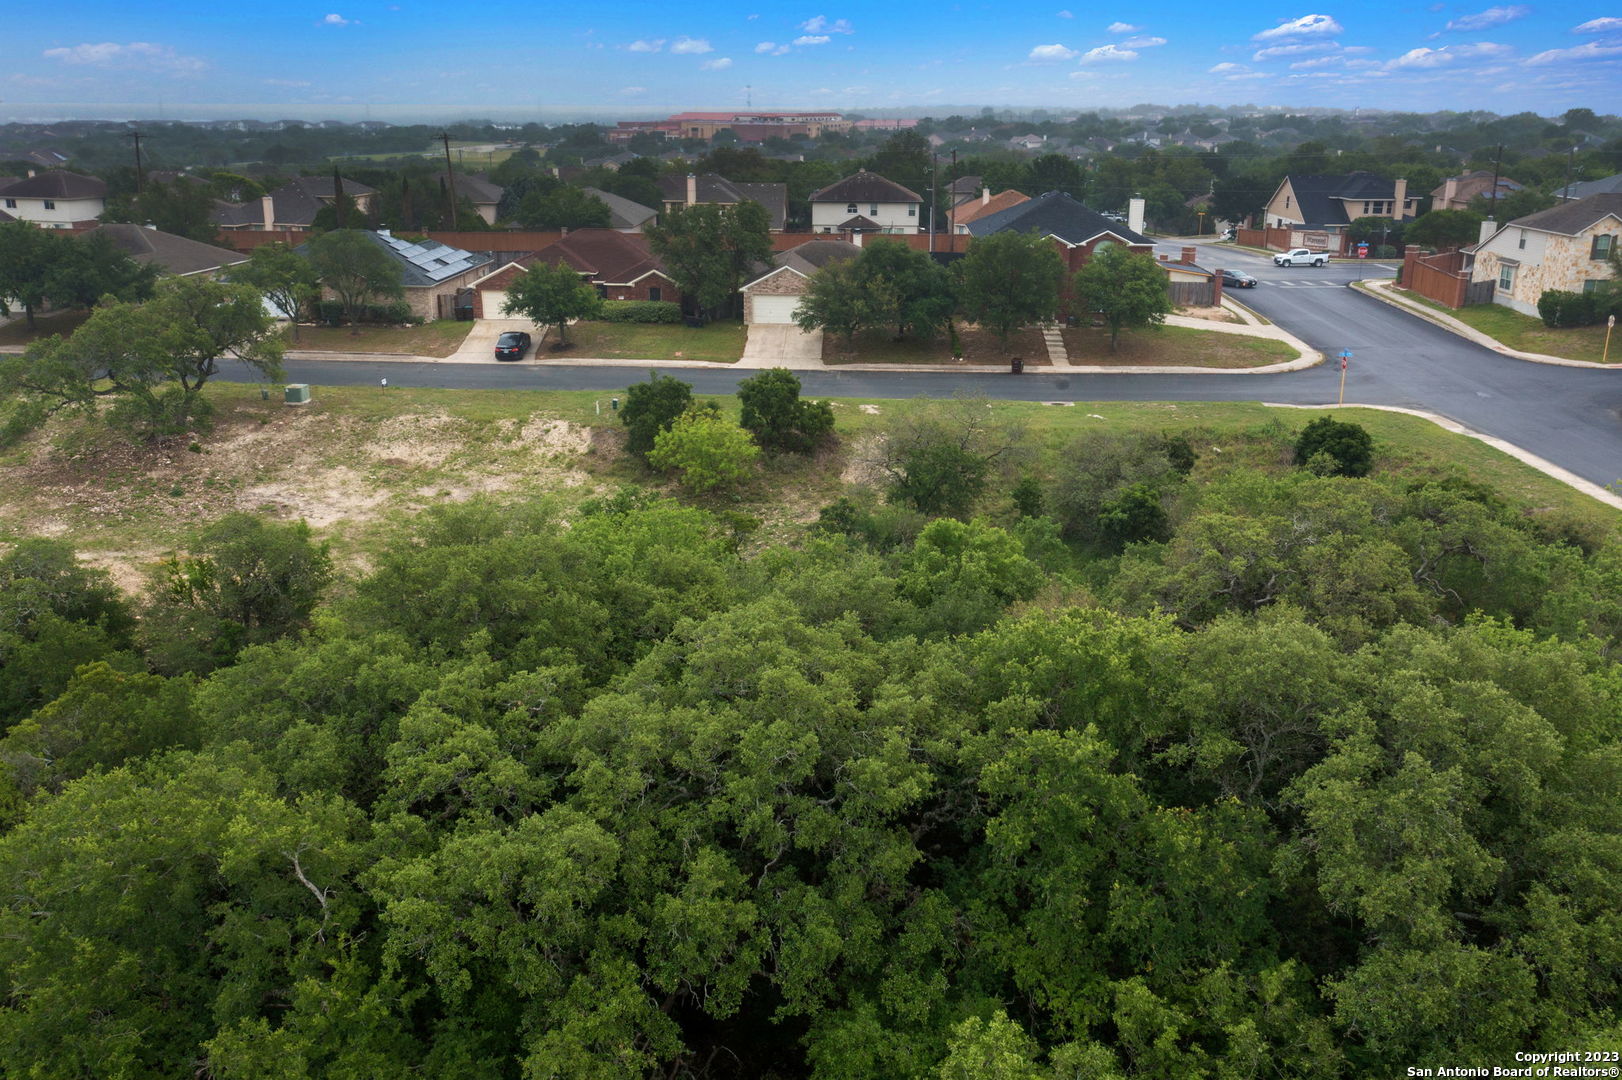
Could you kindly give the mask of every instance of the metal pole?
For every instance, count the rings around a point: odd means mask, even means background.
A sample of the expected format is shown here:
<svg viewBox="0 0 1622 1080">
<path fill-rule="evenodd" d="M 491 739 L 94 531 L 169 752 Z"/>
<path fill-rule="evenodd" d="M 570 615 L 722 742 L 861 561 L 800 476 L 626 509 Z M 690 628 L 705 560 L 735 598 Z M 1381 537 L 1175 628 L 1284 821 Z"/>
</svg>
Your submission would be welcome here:
<svg viewBox="0 0 1622 1080">
<path fill-rule="evenodd" d="M 454 181 L 454 175 L 449 145 L 448 133 L 442 132 L 440 136 L 443 143 L 447 170 L 447 196 L 449 204 L 449 216 L 446 228 L 455 231 L 457 223 L 457 202 Z"/>
<path fill-rule="evenodd" d="M 949 253 L 955 253 L 955 215 L 956 205 L 954 200 L 948 211 L 949 215 Z M 955 168 L 957 161 L 957 153 L 955 149 L 952 152 L 952 172 L 955 173 Z"/>
<path fill-rule="evenodd" d="M 1607 319 L 1607 327 L 1602 356 L 1602 363 L 1608 363 L 1608 353 L 1612 330 L 1616 321 L 1615 315 L 1610 315 Z"/>
<path fill-rule="evenodd" d="M 938 160 L 938 153 L 931 153 L 933 171 L 931 201 L 928 223 L 929 234 L 928 249 L 931 254 L 935 251 L 935 213 L 939 195 Z"/>
<path fill-rule="evenodd" d="M 143 184 L 143 172 L 140 147 L 142 135 L 136 130 L 129 133 L 134 143 L 136 182 L 136 193 L 138 197 L 142 194 Z"/>
<path fill-rule="evenodd" d="M 1499 143 L 1495 156 L 1495 163 L 1492 190 L 1490 200 L 1490 208 L 1489 217 L 1496 220 L 1496 204 L 1498 196 L 1498 192 L 1501 157 L 1503 146 Z M 1401 214 L 1401 208 L 1397 208 L 1398 213 Z"/>
</svg>

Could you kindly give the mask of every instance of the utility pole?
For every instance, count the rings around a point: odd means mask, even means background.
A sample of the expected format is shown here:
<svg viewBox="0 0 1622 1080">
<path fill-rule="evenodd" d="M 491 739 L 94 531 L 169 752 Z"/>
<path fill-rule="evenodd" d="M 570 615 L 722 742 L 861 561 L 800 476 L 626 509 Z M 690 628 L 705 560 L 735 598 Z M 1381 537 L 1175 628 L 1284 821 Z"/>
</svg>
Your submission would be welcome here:
<svg viewBox="0 0 1622 1080">
<path fill-rule="evenodd" d="M 448 133 L 442 132 L 439 137 L 443 142 L 447 173 L 447 195 L 449 215 L 446 229 L 455 230 L 457 222 L 457 202 L 452 161 L 450 153 Z"/>
<path fill-rule="evenodd" d="M 931 200 L 928 223 L 929 236 L 928 249 L 931 254 L 935 249 L 935 212 L 939 197 L 938 153 L 932 151 L 931 156 L 933 172 Z"/>
<path fill-rule="evenodd" d="M 1570 187 L 1573 182 L 1574 168 L 1574 158 L 1577 147 L 1573 145 L 1568 152 L 1568 167 L 1566 177 L 1566 183 L 1561 196 L 1566 199 L 1570 199 Z"/>
<path fill-rule="evenodd" d="M 133 130 L 125 136 L 133 139 L 135 162 L 136 184 L 136 193 L 138 197 L 142 194 L 143 184 L 143 173 L 140 144 L 143 137 L 138 130 Z"/>
<path fill-rule="evenodd" d="M 954 199 L 949 208 L 949 251 L 955 254 L 955 219 L 956 203 Z M 957 161 L 957 151 L 953 150 L 951 154 L 952 164 L 951 172 L 955 174 Z"/>
<path fill-rule="evenodd" d="M 1499 177 L 1503 145 L 1499 144 L 1496 149 L 1494 165 L 1494 171 L 1491 195 L 1489 216 L 1492 220 L 1496 220 L 1496 204 L 1498 196 Z M 1401 207 L 1397 211 L 1401 213 Z"/>
</svg>

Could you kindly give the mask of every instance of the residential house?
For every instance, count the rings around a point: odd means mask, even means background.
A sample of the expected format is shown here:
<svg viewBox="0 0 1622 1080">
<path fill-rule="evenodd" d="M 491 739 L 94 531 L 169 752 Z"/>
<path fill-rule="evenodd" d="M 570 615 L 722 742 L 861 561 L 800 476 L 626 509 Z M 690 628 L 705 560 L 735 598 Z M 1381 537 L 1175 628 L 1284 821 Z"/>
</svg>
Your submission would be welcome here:
<svg viewBox="0 0 1622 1080">
<path fill-rule="evenodd" d="M 1285 177 L 1264 208 L 1265 224 L 1269 227 L 1294 228 L 1330 234 L 1342 234 L 1352 221 L 1361 217 L 1383 217 L 1405 222 L 1415 216 L 1418 198 L 1408 195 L 1406 179 L 1385 180 L 1369 172 L 1359 171 L 1344 175 L 1321 175 L 1291 174 Z"/>
<path fill-rule="evenodd" d="M 977 238 L 1010 231 L 1049 237 L 1056 243 L 1070 271 L 1075 271 L 1085 264 L 1094 252 L 1111 245 L 1124 245 L 1133 253 L 1149 254 L 1153 253 L 1153 242 L 1135 229 L 1105 217 L 1064 192 L 1048 192 L 1039 196 L 978 218 L 968 224 L 969 234 Z M 1140 200 L 1134 199 L 1134 218 L 1141 216 Z"/>
<path fill-rule="evenodd" d="M 27 176 L 13 180 L 0 189 L 0 208 L 17 220 L 28 221 L 41 227 L 61 229 L 85 226 L 95 221 L 105 210 L 106 183 L 102 180 L 58 169 L 36 172 L 30 170 Z"/>
<path fill-rule="evenodd" d="M 59 150 L 53 149 L 36 149 L 25 152 L 20 159 L 35 165 L 52 169 L 65 167 L 70 159 L 69 155 Z"/>
<path fill-rule="evenodd" d="M 1622 192 L 1596 194 L 1511 221 L 1490 234 L 1474 248 L 1470 269 L 1471 284 L 1492 282 L 1493 302 L 1528 315 L 1537 315 L 1537 301 L 1548 289 L 1591 293 L 1614 279 L 1608 257 L 1616 249 L 1622 232 Z"/>
<path fill-rule="evenodd" d="M 310 176 L 297 178 L 256 200 L 240 203 L 216 200 L 214 221 L 221 229 L 266 231 L 279 230 L 308 231 L 322 208 L 336 204 L 336 190 L 333 176 Z M 361 215 L 370 213 L 377 190 L 354 180 L 343 179 L 343 191 Z"/>
<path fill-rule="evenodd" d="M 969 225 L 980 219 L 1029 201 L 1029 197 L 1012 188 L 992 196 L 989 187 L 983 187 L 977 197 L 957 203 L 949 210 L 949 222 L 952 231 L 959 235 L 969 235 Z"/>
<path fill-rule="evenodd" d="M 647 236 L 608 229 L 589 228 L 574 230 L 538 253 L 536 259 L 552 265 L 566 265 L 580 273 L 605 299 L 680 302 L 680 292 L 650 247 Z"/>
<path fill-rule="evenodd" d="M 404 299 L 413 314 L 424 319 L 452 318 L 456 308 L 471 304 L 471 296 L 464 305 L 457 302 L 458 293 L 466 293 L 472 282 L 485 274 L 493 256 L 487 253 L 463 251 L 429 239 L 418 244 L 395 236 L 387 229 L 362 232 L 401 266 Z M 302 245 L 294 250 L 306 254 L 307 245 Z"/>
<path fill-rule="evenodd" d="M 74 234 L 78 236 L 104 235 L 136 262 L 143 265 L 155 265 L 161 273 L 182 277 L 199 276 L 216 277 L 229 267 L 248 262 L 247 255 L 159 230 L 151 226 L 111 223 Z"/>
<path fill-rule="evenodd" d="M 455 193 L 458 199 L 468 199 L 486 225 L 494 225 L 497 220 L 497 211 L 505 190 L 502 186 L 492 183 L 486 175 L 478 173 L 455 173 L 454 178 Z M 447 183 L 446 174 L 441 173 L 439 179 L 441 183 Z M 348 181 L 344 187 L 348 194 Z"/>
<path fill-rule="evenodd" d="M 794 310 L 809 288 L 811 279 L 825 266 L 857 257 L 861 250 L 859 246 L 844 239 L 818 238 L 773 255 L 772 266 L 740 289 L 744 297 L 744 323 L 749 324 L 788 324 L 793 322 Z"/>
<path fill-rule="evenodd" d="M 976 175 L 970 175 L 961 177 L 952 181 L 947 190 L 947 197 L 948 205 L 957 205 L 980 197 L 981 191 L 984 185 L 983 177 Z"/>
<path fill-rule="evenodd" d="M 715 173 L 697 174 L 688 173 L 685 177 L 665 175 L 658 179 L 664 209 L 703 204 L 734 205 L 746 201 L 754 201 L 763 206 L 768 214 L 770 231 L 784 231 L 787 215 L 787 184 L 779 182 L 735 182 Z"/>
<path fill-rule="evenodd" d="M 1008 140 L 1009 149 L 1031 151 L 1042 149 L 1047 141 L 1047 135 L 1028 134 Z"/>
<path fill-rule="evenodd" d="M 1472 200 L 1479 196 L 1491 197 L 1496 182 L 1498 198 L 1523 189 L 1523 185 L 1507 177 L 1497 176 L 1488 170 L 1476 170 L 1462 175 L 1448 178 L 1430 193 L 1432 210 L 1468 210 Z"/>
<path fill-rule="evenodd" d="M 864 169 L 810 195 L 813 232 L 823 233 L 848 232 L 917 233 L 921 227 L 921 197 L 913 191 Z"/>
<path fill-rule="evenodd" d="M 629 151 L 623 151 L 608 155 L 598 156 L 581 161 L 584 168 L 603 168 L 617 172 L 622 166 L 638 159 L 639 155 Z"/>
<path fill-rule="evenodd" d="M 1573 183 L 1558 190 L 1555 194 L 1558 199 L 1569 201 L 1579 200 L 1598 194 L 1617 193 L 1622 192 L 1622 172 L 1614 175 L 1600 179 Z"/>
<path fill-rule="evenodd" d="M 644 227 L 656 220 L 658 211 L 621 196 L 590 186 L 581 189 L 586 193 L 607 205 L 610 212 L 610 228 L 623 232 L 640 233 Z"/>
</svg>

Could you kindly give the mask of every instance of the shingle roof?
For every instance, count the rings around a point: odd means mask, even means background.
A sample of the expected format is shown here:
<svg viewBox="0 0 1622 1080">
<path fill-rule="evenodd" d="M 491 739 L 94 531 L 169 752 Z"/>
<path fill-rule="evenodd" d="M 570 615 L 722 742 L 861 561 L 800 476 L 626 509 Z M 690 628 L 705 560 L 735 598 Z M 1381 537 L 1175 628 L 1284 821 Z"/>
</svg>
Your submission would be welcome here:
<svg viewBox="0 0 1622 1080">
<path fill-rule="evenodd" d="M 611 219 L 610 227 L 617 230 L 632 229 L 638 228 L 657 215 L 657 211 L 618 195 L 590 186 L 581 189 L 586 193 L 601 201 L 609 207 Z"/>
<path fill-rule="evenodd" d="M 810 195 L 810 202 L 859 203 L 917 203 L 922 201 L 918 194 L 875 173 L 868 172 L 864 169 Z"/>
<path fill-rule="evenodd" d="M 105 224 L 77 235 L 104 235 L 136 262 L 143 265 L 152 264 L 169 273 L 180 276 L 210 271 L 246 262 L 249 256 L 177 235 L 133 224 Z"/>
<path fill-rule="evenodd" d="M 609 284 L 627 284 L 652 271 L 664 272 L 662 265 L 652 253 L 646 237 L 641 234 L 623 233 L 610 229 L 591 228 L 575 230 L 538 253 L 538 260 L 553 265 L 566 265 L 599 281 Z"/>
<path fill-rule="evenodd" d="M 990 197 L 989 201 L 982 202 L 979 197 L 959 204 L 951 210 L 952 220 L 955 225 L 964 226 L 979 219 L 1029 201 L 1029 197 L 1018 191 L 1011 189 Z"/>
<path fill-rule="evenodd" d="M 216 199 L 211 219 L 214 224 L 229 227 L 238 227 L 259 224 L 263 222 L 262 205 L 259 199 L 248 202 L 236 203 Z"/>
<path fill-rule="evenodd" d="M 1064 192 L 1047 192 L 1042 195 L 995 213 L 983 216 L 969 224 L 970 235 L 978 237 L 1009 231 L 1056 237 L 1070 244 L 1081 244 L 1107 232 L 1130 245 L 1150 245 L 1153 241 L 1094 211 Z"/>
<path fill-rule="evenodd" d="M 1605 178 L 1571 184 L 1556 193 L 1559 198 L 1574 200 L 1586 198 L 1593 195 L 1622 192 L 1622 172 Z"/>
<path fill-rule="evenodd" d="M 467 173 L 457 173 L 454 177 L 455 190 L 459 198 L 466 197 L 476 204 L 495 204 L 500 202 L 504 194 L 504 188 L 491 182 L 488 178 L 479 174 Z M 346 180 L 346 194 L 350 190 Z M 440 177 L 444 178 L 445 174 L 441 172 Z"/>
<path fill-rule="evenodd" d="M 402 286 L 409 288 L 433 287 L 466 271 L 491 263 L 492 257 L 487 253 L 475 253 L 453 248 L 433 240 L 415 243 L 394 236 L 387 230 L 361 232 L 364 236 L 395 258 L 402 268 Z M 307 254 L 308 244 L 293 249 L 302 254 Z"/>
<path fill-rule="evenodd" d="M 1350 223 L 1340 199 L 1390 200 L 1395 198 L 1394 183 L 1364 171 L 1341 175 L 1290 174 L 1286 177 L 1295 195 L 1305 227 L 1340 226 Z"/>
<path fill-rule="evenodd" d="M 1566 235 L 1576 235 L 1610 215 L 1622 220 L 1622 192 L 1598 194 L 1566 203 L 1513 220 L 1506 227 L 1526 228 Z"/>
<path fill-rule="evenodd" d="M 105 198 L 107 186 L 105 182 L 97 178 L 84 176 L 63 170 L 52 169 L 15 181 L 0 190 L 7 197 L 22 197 L 52 199 L 78 199 Z"/>
<path fill-rule="evenodd" d="M 707 173 L 695 175 L 695 202 L 702 204 L 734 204 L 747 200 L 757 201 L 767 210 L 772 230 L 781 231 L 785 226 L 787 207 L 787 184 L 779 182 L 733 182 L 718 174 Z M 685 203 L 687 196 L 687 177 L 666 175 L 658 178 L 657 183 L 664 201 L 668 203 Z"/>
<path fill-rule="evenodd" d="M 324 200 L 335 200 L 333 177 L 329 176 L 298 177 L 269 194 L 273 201 L 275 226 L 310 227 L 323 207 L 330 204 Z M 261 200 L 249 200 L 242 203 L 217 202 L 213 220 L 220 225 L 256 224 L 264 221 Z M 350 198 L 373 194 L 377 189 L 346 178 L 343 182 L 345 195 Z"/>
<path fill-rule="evenodd" d="M 983 178 L 978 175 L 962 176 L 950 183 L 948 191 L 951 196 L 965 197 L 978 196 L 983 185 Z"/>
<path fill-rule="evenodd" d="M 842 222 L 836 227 L 842 230 L 857 231 L 883 231 L 885 227 L 872 219 L 864 215 L 855 215 Z"/>
</svg>

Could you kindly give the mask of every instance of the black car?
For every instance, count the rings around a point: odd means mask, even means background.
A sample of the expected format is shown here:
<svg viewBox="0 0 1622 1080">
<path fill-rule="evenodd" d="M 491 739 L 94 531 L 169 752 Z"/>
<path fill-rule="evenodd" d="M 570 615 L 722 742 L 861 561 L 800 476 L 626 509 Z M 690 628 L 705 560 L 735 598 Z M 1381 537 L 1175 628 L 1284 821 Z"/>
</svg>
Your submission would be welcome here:
<svg viewBox="0 0 1622 1080">
<path fill-rule="evenodd" d="M 1222 283 L 1225 288 L 1254 288 L 1257 284 L 1257 279 L 1247 274 L 1237 271 L 1223 270 L 1222 275 Z"/>
<path fill-rule="evenodd" d="M 522 359 L 531 346 L 531 337 L 527 332 L 509 331 L 501 334 L 495 346 L 495 358 L 499 361 Z"/>
</svg>

